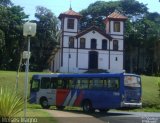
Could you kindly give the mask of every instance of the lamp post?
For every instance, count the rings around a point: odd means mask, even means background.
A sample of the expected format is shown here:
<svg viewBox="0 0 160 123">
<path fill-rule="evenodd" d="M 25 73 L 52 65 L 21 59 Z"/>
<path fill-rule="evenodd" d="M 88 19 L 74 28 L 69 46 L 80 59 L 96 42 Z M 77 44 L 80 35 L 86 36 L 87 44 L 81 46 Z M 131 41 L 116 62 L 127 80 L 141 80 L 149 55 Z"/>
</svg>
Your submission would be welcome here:
<svg viewBox="0 0 160 123">
<path fill-rule="evenodd" d="M 28 51 L 24 51 L 23 54 L 23 59 L 26 59 L 25 75 L 24 88 L 24 122 L 26 122 L 26 118 L 27 106 L 27 101 L 28 87 L 28 79 L 29 65 L 30 51 L 30 38 L 35 36 L 36 32 L 36 27 L 37 27 L 36 23 L 26 22 L 23 26 L 23 35 L 28 38 Z"/>
</svg>

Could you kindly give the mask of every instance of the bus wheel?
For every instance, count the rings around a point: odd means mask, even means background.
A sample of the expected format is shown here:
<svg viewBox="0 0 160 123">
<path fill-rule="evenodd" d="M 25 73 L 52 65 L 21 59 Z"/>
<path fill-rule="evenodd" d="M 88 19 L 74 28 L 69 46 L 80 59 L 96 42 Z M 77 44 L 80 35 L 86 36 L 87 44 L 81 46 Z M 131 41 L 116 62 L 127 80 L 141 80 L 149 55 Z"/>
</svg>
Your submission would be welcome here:
<svg viewBox="0 0 160 123">
<path fill-rule="evenodd" d="M 93 111 L 92 104 L 89 100 L 85 100 L 82 105 L 83 111 L 87 113 L 89 113 Z"/>
<path fill-rule="evenodd" d="M 49 109 L 50 107 L 49 103 L 48 105 L 48 100 L 45 98 L 41 98 L 40 101 L 41 107 L 44 109 Z"/>
<path fill-rule="evenodd" d="M 59 110 L 62 110 L 66 107 L 64 106 L 57 106 L 55 107 Z"/>
</svg>

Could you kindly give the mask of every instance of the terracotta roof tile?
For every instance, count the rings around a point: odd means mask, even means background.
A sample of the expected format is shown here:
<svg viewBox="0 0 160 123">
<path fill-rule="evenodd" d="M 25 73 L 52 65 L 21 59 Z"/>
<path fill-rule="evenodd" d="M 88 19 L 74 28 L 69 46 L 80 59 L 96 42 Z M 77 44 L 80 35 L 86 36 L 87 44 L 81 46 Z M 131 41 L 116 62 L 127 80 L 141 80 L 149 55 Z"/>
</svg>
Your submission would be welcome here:
<svg viewBox="0 0 160 123">
<path fill-rule="evenodd" d="M 114 12 L 106 17 L 108 18 L 106 19 L 115 19 L 126 20 L 127 18 L 127 17 L 123 15 L 118 12 Z"/>
<path fill-rule="evenodd" d="M 71 9 L 67 10 L 69 11 L 64 12 L 59 15 L 59 19 L 63 18 L 61 17 L 66 17 L 70 16 L 78 18 L 81 18 L 82 16 L 82 15 L 76 12 Z"/>
</svg>

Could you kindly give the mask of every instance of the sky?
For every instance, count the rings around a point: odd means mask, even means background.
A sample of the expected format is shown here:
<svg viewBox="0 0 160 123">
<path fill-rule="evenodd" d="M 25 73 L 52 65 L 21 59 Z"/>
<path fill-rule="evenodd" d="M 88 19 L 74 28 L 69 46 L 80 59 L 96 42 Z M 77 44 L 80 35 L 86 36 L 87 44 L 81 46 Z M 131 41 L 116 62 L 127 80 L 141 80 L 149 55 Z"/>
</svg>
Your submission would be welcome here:
<svg viewBox="0 0 160 123">
<path fill-rule="evenodd" d="M 69 9 L 70 5 L 70 1 L 71 1 L 72 9 L 77 12 L 81 11 L 82 9 L 86 9 L 90 4 L 95 2 L 98 0 L 11 0 L 14 4 L 15 5 L 21 5 L 19 6 L 24 7 L 24 11 L 27 15 L 31 15 L 29 17 L 30 19 L 34 19 L 34 14 L 36 11 L 36 6 L 41 6 L 45 7 L 49 9 L 57 16 L 61 13 L 67 11 Z M 147 8 L 148 7 L 150 12 L 156 12 L 160 13 L 160 4 L 159 0 L 136 0 L 139 1 L 141 3 L 147 4 Z M 105 1 L 118 1 L 116 0 L 102 0 Z"/>
</svg>

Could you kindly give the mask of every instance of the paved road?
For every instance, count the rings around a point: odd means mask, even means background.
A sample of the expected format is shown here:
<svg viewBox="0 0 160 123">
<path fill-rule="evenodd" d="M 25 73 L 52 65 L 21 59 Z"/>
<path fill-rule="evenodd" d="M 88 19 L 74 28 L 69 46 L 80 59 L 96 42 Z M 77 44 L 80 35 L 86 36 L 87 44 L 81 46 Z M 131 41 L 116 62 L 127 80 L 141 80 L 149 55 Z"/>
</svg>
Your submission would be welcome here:
<svg viewBox="0 0 160 123">
<path fill-rule="evenodd" d="M 132 112 L 128 112 L 114 111 L 110 111 L 107 113 L 101 113 L 97 111 L 97 112 L 90 114 L 85 114 L 81 111 L 69 110 L 60 111 L 56 110 L 45 110 L 48 112 L 57 119 L 59 123 L 160 123 L 160 113 L 156 113 Z"/>
</svg>

